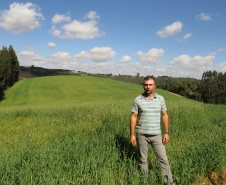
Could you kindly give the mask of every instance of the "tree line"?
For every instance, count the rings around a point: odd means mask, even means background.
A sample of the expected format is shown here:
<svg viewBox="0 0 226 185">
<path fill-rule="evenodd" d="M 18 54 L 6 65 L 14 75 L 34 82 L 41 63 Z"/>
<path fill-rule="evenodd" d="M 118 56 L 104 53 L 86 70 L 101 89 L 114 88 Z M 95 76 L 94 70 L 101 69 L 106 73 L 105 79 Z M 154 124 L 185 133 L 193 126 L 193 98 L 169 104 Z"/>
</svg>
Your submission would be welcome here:
<svg viewBox="0 0 226 185">
<path fill-rule="evenodd" d="M 188 78 L 178 78 L 166 76 L 161 76 L 155 77 L 156 83 L 158 88 L 164 89 L 171 92 L 178 94 L 187 98 L 199 101 L 206 103 L 218 104 L 222 104 L 226 105 L 226 71 L 225 73 L 214 71 L 207 71 L 202 74 L 202 79 Z M 139 73 L 135 76 L 127 75 L 123 75 L 101 74 L 94 74 L 84 73 L 88 75 L 100 77 L 113 79 L 128 82 L 135 83 L 141 85 L 142 85 L 143 79 L 144 77 L 140 76 Z"/>
<path fill-rule="evenodd" d="M 202 95 L 203 101 L 203 102 L 207 103 L 218 104 L 226 104 L 226 71 L 224 74 L 220 72 L 219 74 L 217 71 L 208 71 L 203 73 L 201 81 L 201 87 L 200 87 Z"/>
<path fill-rule="evenodd" d="M 20 68 L 18 59 L 16 53 L 11 45 L 10 44 L 9 48 L 3 46 L 1 50 L 0 48 L 0 99 L 2 99 L 4 94 L 4 91 L 9 87 L 13 86 L 13 84 L 19 80 L 19 76 Z"/>
<path fill-rule="evenodd" d="M 69 75 L 71 71 L 72 70 L 56 69 L 50 69 L 39 67 L 35 67 L 34 65 L 30 66 L 32 67 L 20 66 L 20 74 L 21 78 L 29 78 L 33 77 L 50 76 L 65 75 Z"/>
<path fill-rule="evenodd" d="M 174 80 L 170 79 L 168 80 L 164 83 L 160 84 L 160 88 L 165 89 L 171 92 L 173 92 L 188 98 L 204 102 L 204 103 L 221 104 L 226 104 L 226 73 L 218 72 L 214 70 L 215 71 L 207 71 L 203 73 L 202 78 L 201 80 L 194 79 L 190 79 L 188 78 L 184 80 Z"/>
</svg>

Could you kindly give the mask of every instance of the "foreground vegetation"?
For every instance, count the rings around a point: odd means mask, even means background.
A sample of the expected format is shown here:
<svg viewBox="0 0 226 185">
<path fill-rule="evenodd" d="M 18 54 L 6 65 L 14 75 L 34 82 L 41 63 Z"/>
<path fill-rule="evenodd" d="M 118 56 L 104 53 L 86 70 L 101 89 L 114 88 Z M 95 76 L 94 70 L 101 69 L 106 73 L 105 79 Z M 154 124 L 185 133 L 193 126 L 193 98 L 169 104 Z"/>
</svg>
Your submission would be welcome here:
<svg viewBox="0 0 226 185">
<path fill-rule="evenodd" d="M 6 92 L 6 99 L 0 102 L 0 184 L 137 184 L 162 184 L 160 170 L 154 154 L 151 150 L 149 155 L 150 169 L 150 175 L 148 181 L 144 182 L 140 173 L 137 162 L 138 152 L 137 147 L 132 147 L 129 142 L 129 122 L 130 112 L 133 100 L 142 91 L 142 87 L 138 85 L 93 77 L 59 76 L 21 80 Z M 174 179 L 180 184 L 192 184 L 204 177 L 207 181 L 213 171 L 218 173 L 218 179 L 211 179 L 212 183 L 223 184 L 224 180 L 223 170 L 226 165 L 226 142 L 225 126 L 226 114 L 226 107 L 219 105 L 210 105 L 197 102 L 173 95 L 166 91 L 158 89 L 156 91 L 165 97 L 170 119 L 170 142 L 166 145 Z"/>
</svg>

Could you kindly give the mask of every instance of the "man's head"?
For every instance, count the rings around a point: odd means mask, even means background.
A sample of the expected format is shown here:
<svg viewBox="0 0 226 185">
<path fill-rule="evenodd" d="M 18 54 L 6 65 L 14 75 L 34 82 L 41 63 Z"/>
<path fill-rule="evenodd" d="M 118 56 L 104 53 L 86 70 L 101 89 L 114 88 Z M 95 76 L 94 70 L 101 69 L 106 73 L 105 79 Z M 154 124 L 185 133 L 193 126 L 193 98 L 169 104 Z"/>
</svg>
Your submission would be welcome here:
<svg viewBox="0 0 226 185">
<path fill-rule="evenodd" d="M 152 76 L 146 76 L 144 79 L 143 83 L 143 87 L 146 95 L 151 95 L 153 93 L 156 86 L 155 82 L 155 78 Z"/>
<path fill-rule="evenodd" d="M 153 76 L 146 76 L 144 79 L 143 83 L 148 80 L 151 80 L 151 78 L 154 82 L 155 84 L 155 77 Z"/>
</svg>

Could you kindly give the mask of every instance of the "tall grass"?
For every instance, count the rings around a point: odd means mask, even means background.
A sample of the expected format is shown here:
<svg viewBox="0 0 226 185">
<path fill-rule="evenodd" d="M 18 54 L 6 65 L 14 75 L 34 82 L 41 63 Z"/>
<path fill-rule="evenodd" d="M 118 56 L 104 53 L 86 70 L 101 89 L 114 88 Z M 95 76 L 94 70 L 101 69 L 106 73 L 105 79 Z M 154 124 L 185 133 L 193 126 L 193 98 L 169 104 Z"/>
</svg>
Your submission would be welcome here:
<svg viewBox="0 0 226 185">
<path fill-rule="evenodd" d="M 129 124 L 130 112 L 133 100 L 138 93 L 139 88 L 142 93 L 142 88 L 132 84 L 136 95 L 128 93 L 125 89 L 130 87 L 126 83 L 121 86 L 122 96 L 106 96 L 99 94 L 102 98 L 97 98 L 98 102 L 88 98 L 89 101 L 81 100 L 76 103 L 73 100 L 70 104 L 66 97 L 65 103 L 60 103 L 56 99 L 56 104 L 52 103 L 47 105 L 32 105 L 16 106 L 0 106 L 0 184 L 151 184 L 162 184 L 160 169 L 155 156 L 151 149 L 149 153 L 150 175 L 147 181 L 144 181 L 138 167 L 138 152 L 137 147 L 132 147 L 129 141 Z M 225 106 L 207 105 L 172 95 L 165 91 L 157 90 L 158 93 L 164 95 L 168 109 L 168 113 L 170 118 L 170 142 L 166 145 L 169 158 L 174 179 L 180 184 L 191 184 L 196 182 L 200 177 L 205 176 L 214 171 L 221 173 L 226 163 L 225 155 L 226 151 L 226 145 L 224 141 L 226 140 L 225 128 L 226 110 Z M 114 88 L 107 87 L 107 91 L 102 91 L 103 94 L 110 92 L 114 92 Z M 127 98 L 124 98 L 124 94 L 127 94 Z M 117 85 L 119 89 L 121 85 Z"/>
</svg>

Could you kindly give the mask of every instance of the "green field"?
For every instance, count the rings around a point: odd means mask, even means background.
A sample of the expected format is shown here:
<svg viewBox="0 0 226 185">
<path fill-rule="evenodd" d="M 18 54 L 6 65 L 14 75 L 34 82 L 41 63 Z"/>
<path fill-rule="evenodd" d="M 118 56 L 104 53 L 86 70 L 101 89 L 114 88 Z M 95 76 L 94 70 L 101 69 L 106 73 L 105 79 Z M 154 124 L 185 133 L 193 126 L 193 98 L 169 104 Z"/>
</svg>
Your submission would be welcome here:
<svg viewBox="0 0 226 185">
<path fill-rule="evenodd" d="M 129 141 L 129 127 L 130 111 L 134 98 L 142 92 L 142 86 L 106 79 L 83 76 L 58 76 L 54 77 L 45 77 L 22 80 L 6 91 L 5 99 L 0 102 L 0 184 L 97 184 L 135 184 L 162 184 L 160 168 L 154 154 L 151 149 L 149 153 L 150 173 L 148 180 L 144 182 L 141 176 L 137 161 L 138 157 L 137 147 L 132 147 Z M 225 183 L 226 149 L 226 135 L 225 131 L 226 115 L 226 106 L 205 104 L 174 95 L 164 90 L 156 89 L 156 92 L 164 96 L 166 101 L 170 122 L 170 141 L 166 146 L 174 179 L 180 184 L 195 184 L 203 179 L 214 184 L 221 184 Z M 217 178 L 211 178 L 213 173 L 217 174 Z"/>
</svg>

